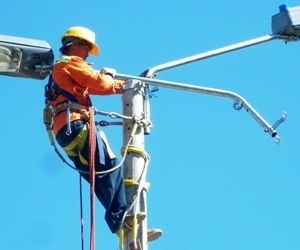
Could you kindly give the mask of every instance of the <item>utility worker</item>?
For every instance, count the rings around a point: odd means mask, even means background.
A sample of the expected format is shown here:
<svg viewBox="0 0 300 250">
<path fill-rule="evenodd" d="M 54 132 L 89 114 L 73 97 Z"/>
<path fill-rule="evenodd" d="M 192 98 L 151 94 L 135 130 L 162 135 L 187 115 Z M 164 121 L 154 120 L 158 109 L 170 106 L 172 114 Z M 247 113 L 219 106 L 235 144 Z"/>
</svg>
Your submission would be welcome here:
<svg viewBox="0 0 300 250">
<path fill-rule="evenodd" d="M 63 35 L 61 39 L 62 44 L 60 51 L 62 55 L 55 63 L 50 77 L 47 91 L 51 93 L 50 104 L 53 108 L 53 132 L 58 143 L 65 151 L 78 170 L 87 172 L 89 159 L 89 138 L 88 134 L 90 128 L 88 107 L 92 105 L 89 95 L 103 95 L 120 94 L 123 86 L 124 82 L 113 79 L 115 73 L 114 69 L 95 70 L 89 65 L 85 61 L 90 54 L 95 56 L 99 54 L 99 48 L 95 41 L 95 33 L 87 28 L 81 27 L 70 27 Z M 109 173 L 95 176 L 95 194 L 106 210 L 105 215 L 105 219 L 112 233 L 118 233 L 122 219 L 126 210 L 126 200 L 123 179 L 123 168 L 120 167 Z M 95 162 L 95 172 L 106 171 L 117 166 L 119 161 L 110 148 L 103 132 L 99 130 L 95 134 L 96 139 Z M 161 236 L 161 230 L 152 229 L 148 231 L 148 241 L 154 240 Z M 132 221 L 132 215 L 125 218 L 124 225 L 130 229 Z M 138 223 L 142 221 L 145 217 L 145 213 L 139 213 L 137 216 Z M 80 173 L 83 178 L 90 183 L 89 174 L 85 173 Z"/>
</svg>

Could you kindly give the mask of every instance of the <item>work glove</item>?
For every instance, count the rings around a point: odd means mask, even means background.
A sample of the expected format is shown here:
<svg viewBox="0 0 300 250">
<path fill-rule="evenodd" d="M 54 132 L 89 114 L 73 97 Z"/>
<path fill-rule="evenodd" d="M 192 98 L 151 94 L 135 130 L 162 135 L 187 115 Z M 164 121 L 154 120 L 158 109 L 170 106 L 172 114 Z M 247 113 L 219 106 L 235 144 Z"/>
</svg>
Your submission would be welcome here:
<svg viewBox="0 0 300 250">
<path fill-rule="evenodd" d="M 147 69 L 140 74 L 139 76 L 142 77 L 146 77 L 147 73 L 149 72 L 150 68 Z M 148 76 L 148 78 L 154 79 L 157 75 L 158 74 L 156 74 Z"/>
<path fill-rule="evenodd" d="M 108 75 L 110 75 L 113 79 L 116 73 L 116 70 L 112 68 L 108 68 L 104 67 L 106 68 L 102 68 L 100 72 L 100 73 Z"/>
</svg>

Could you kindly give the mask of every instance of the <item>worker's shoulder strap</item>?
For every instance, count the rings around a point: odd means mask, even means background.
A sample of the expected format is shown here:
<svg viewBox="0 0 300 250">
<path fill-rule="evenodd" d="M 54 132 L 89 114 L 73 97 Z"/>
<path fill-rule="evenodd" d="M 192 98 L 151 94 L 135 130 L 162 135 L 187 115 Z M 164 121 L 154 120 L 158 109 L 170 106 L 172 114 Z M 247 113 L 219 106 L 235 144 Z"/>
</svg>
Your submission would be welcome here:
<svg viewBox="0 0 300 250">
<path fill-rule="evenodd" d="M 62 56 L 58 58 L 55 62 L 55 64 L 62 63 L 68 63 L 69 62 L 71 58 L 67 56 Z"/>
<path fill-rule="evenodd" d="M 54 101 L 60 95 L 61 95 L 72 102 L 78 102 L 76 98 L 71 94 L 65 90 L 58 86 L 58 84 L 54 82 L 53 78 L 51 73 L 49 76 L 47 85 L 45 87 L 45 97 L 50 101 Z M 54 91 L 51 90 L 53 89 Z"/>
</svg>

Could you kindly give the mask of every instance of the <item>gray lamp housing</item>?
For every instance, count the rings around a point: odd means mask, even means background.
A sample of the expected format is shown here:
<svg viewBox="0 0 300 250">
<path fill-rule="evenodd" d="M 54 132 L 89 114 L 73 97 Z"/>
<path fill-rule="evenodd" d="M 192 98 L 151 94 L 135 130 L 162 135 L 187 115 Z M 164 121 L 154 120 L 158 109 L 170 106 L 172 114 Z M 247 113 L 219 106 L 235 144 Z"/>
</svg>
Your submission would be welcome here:
<svg viewBox="0 0 300 250">
<path fill-rule="evenodd" d="M 272 17 L 272 30 L 273 34 L 277 35 L 294 36 L 298 38 L 299 40 L 300 36 L 300 7 L 293 7 L 289 8 L 286 4 L 282 4 L 284 5 L 279 6 L 280 12 Z"/>
<path fill-rule="evenodd" d="M 36 70 L 38 68 L 45 68 L 49 66 L 53 65 L 54 57 L 53 51 L 47 42 L 40 40 L 30 39 L 18 37 L 10 36 L 0 35 L 0 75 L 37 79 L 43 80 L 48 76 L 50 71 Z"/>
</svg>

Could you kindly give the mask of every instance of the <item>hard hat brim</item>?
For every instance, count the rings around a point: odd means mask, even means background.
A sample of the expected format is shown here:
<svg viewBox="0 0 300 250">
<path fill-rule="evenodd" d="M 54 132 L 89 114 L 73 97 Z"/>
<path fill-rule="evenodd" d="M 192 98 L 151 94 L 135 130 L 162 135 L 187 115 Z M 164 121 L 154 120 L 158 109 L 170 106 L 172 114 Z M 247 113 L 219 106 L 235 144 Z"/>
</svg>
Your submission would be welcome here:
<svg viewBox="0 0 300 250">
<path fill-rule="evenodd" d="M 98 54 L 99 56 L 100 50 L 97 44 L 93 43 L 91 43 L 92 46 L 90 52 L 89 50 L 89 54 L 97 56 Z"/>
</svg>

